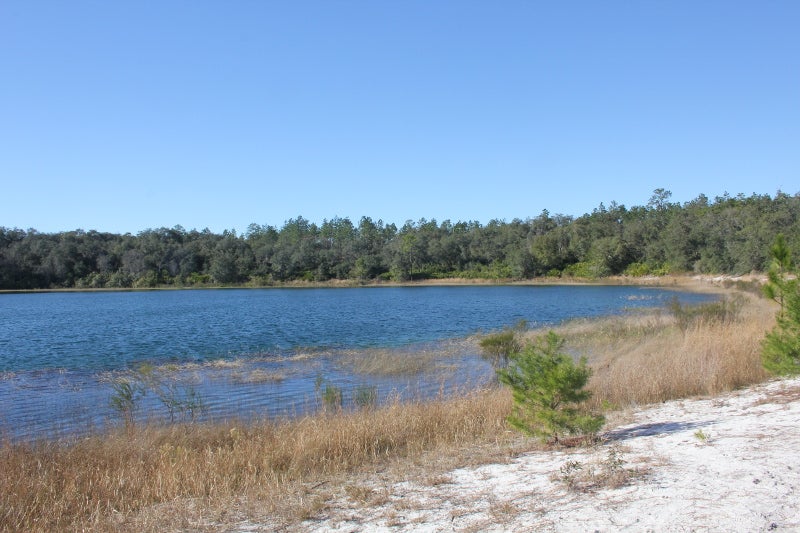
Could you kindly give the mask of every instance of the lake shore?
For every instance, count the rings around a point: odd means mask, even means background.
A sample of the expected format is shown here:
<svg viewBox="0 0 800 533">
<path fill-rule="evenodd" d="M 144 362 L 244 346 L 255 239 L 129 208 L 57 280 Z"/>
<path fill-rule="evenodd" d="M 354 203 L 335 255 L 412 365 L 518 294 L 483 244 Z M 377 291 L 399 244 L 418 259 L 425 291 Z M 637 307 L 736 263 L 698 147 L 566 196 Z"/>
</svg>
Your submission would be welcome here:
<svg viewBox="0 0 800 533">
<path fill-rule="evenodd" d="M 266 285 L 247 284 L 229 285 L 203 285 L 177 286 L 165 285 L 154 287 L 130 288 L 60 288 L 17 290 L 0 290 L 0 294 L 70 292 L 136 292 L 190 290 L 205 290 L 315 288 L 359 288 L 434 286 L 502 286 L 506 285 L 557 286 L 605 285 L 616 286 L 648 286 L 664 288 L 676 287 L 701 292 L 716 292 L 737 283 L 746 284 L 762 283 L 766 278 L 765 274 L 753 273 L 745 275 L 706 275 L 684 274 L 660 276 L 612 276 L 594 279 L 562 277 L 543 277 L 521 280 L 498 280 L 478 278 L 450 278 L 401 281 L 383 281 L 333 280 L 321 282 L 311 281 L 299 281 L 277 282 Z"/>
<path fill-rule="evenodd" d="M 690 325 L 679 328 L 671 314 L 656 312 L 570 322 L 556 328 L 571 348 L 588 355 L 595 373 L 588 387 L 595 393 L 591 404 L 606 411 L 608 441 L 598 447 L 552 449 L 509 430 L 504 420 L 511 406 L 508 390 L 492 387 L 429 402 L 402 402 L 354 411 L 331 410 L 296 420 L 157 426 L 137 425 L 68 442 L 18 444 L 0 440 L 0 468 L 7 474 L 0 482 L 0 530 L 207 531 L 337 530 L 388 529 L 441 531 L 457 528 L 461 531 L 527 529 L 528 520 L 539 520 L 535 529 L 582 530 L 596 523 L 603 530 L 669 529 L 673 516 L 684 529 L 729 530 L 734 525 L 715 504 L 694 505 L 699 495 L 678 482 L 684 474 L 668 465 L 699 462 L 679 454 L 694 445 L 754 465 L 724 508 L 739 509 L 738 499 L 767 517 L 755 528 L 794 527 L 780 508 L 774 512 L 746 499 L 746 487 L 792 486 L 795 471 L 776 475 L 756 454 L 778 427 L 782 444 L 785 435 L 783 409 L 796 424 L 794 386 L 750 398 L 745 391 L 766 379 L 759 359 L 761 338 L 774 322 L 774 307 L 764 299 L 746 295 L 742 309 L 728 318 L 698 315 Z M 754 413 L 745 423 L 754 447 L 740 443 L 734 431 L 738 414 Z M 674 498 L 671 514 L 655 513 L 662 494 Z M 707 466 L 698 483 L 729 479 Z M 712 280 L 693 280 L 701 287 L 729 291 Z M 674 492 L 661 491 L 661 479 L 674 480 Z M 765 457 L 774 462 L 779 449 L 770 444 Z M 656 435 L 640 435 L 634 429 L 660 428 Z M 779 407 L 759 415 L 757 406 L 771 404 Z M 623 522 L 635 514 L 647 518 L 644 522 Z M 511 479 L 516 469 L 528 475 Z"/>
<path fill-rule="evenodd" d="M 350 489 L 334 490 L 322 513 L 287 530 L 343 532 L 360 531 L 514 531 L 559 532 L 608 531 L 797 531 L 800 527 L 800 474 L 795 453 L 800 447 L 800 378 L 779 380 L 712 397 L 673 401 L 617 414 L 625 422 L 610 427 L 604 434 L 602 443 L 592 447 L 528 452 L 496 462 L 445 471 L 434 477 L 414 477 L 397 481 L 378 474 L 350 480 Z M 271 530 L 278 523 L 242 521 L 229 530 L 244 532 Z"/>
</svg>

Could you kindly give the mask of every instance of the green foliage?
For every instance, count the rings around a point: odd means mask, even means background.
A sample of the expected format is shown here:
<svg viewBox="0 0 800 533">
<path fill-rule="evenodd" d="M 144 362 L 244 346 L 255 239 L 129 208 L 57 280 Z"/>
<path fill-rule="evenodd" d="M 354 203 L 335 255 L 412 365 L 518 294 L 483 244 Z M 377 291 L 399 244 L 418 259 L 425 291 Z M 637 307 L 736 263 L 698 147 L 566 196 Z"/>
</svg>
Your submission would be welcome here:
<svg viewBox="0 0 800 533">
<path fill-rule="evenodd" d="M 633 277 L 654 276 L 663 276 L 670 273 L 669 267 L 665 265 L 655 266 L 640 262 L 635 262 L 628 265 L 623 272 L 624 275 Z"/>
<path fill-rule="evenodd" d="M 709 443 L 710 439 L 710 434 L 707 433 L 702 430 L 703 429 L 699 429 L 693 434 L 696 439 L 702 443 L 705 444 Z"/>
<path fill-rule="evenodd" d="M 319 395 L 322 407 L 325 411 L 340 411 L 343 405 L 343 394 L 341 388 L 328 382 L 322 375 L 318 375 L 315 381 L 315 389 Z"/>
<path fill-rule="evenodd" d="M 144 395 L 145 391 L 138 382 L 127 379 L 121 378 L 111 382 L 112 392 L 109 401 L 109 405 L 122 419 L 127 428 L 131 428 L 134 426 L 135 414 L 139 406 L 139 401 Z"/>
<path fill-rule="evenodd" d="M 522 343 L 518 336 L 527 328 L 527 321 L 521 320 L 512 328 L 506 327 L 502 331 L 490 334 L 486 336 L 479 341 L 483 358 L 489 361 L 494 368 L 503 368 L 507 366 L 509 358 L 511 354 L 519 351 L 522 347 Z"/>
<path fill-rule="evenodd" d="M 286 221 L 281 228 L 251 224 L 243 236 L 229 230 L 219 234 L 176 227 L 145 230 L 136 235 L 120 235 L 81 230 L 50 234 L 0 227 L 0 289 L 78 288 L 148 288 L 166 285 L 240 285 L 250 283 L 270 284 L 298 280 L 313 282 L 334 279 L 383 280 L 400 281 L 460 277 L 499 280 L 528 278 L 549 274 L 591 279 L 613 274 L 660 275 L 670 270 L 733 274 L 768 270 L 770 259 L 769 248 L 778 233 L 785 232 L 787 249 L 800 246 L 800 195 L 778 194 L 708 198 L 703 195 L 682 205 L 670 201 L 671 192 L 658 188 L 645 206 L 626 207 L 612 202 L 577 218 L 546 212 L 527 220 L 491 221 L 487 224 L 430 220 L 408 221 L 401 228 L 363 217 L 357 226 L 346 218 L 334 218 L 317 225 L 302 217 Z"/>
<path fill-rule="evenodd" d="M 181 385 L 168 377 L 163 375 L 153 366 L 149 364 L 142 364 L 139 368 L 127 375 L 116 379 L 112 382 L 112 393 L 109 403 L 110 407 L 119 414 L 127 427 L 133 426 L 136 411 L 138 411 L 140 402 L 145 396 L 151 393 L 157 398 L 167 411 L 171 423 L 179 415 L 193 421 L 208 408 L 203 399 L 192 385 Z"/>
<path fill-rule="evenodd" d="M 782 315 L 786 304 L 786 296 L 791 293 L 795 284 L 795 280 L 789 279 L 788 275 L 792 272 L 793 266 L 791 255 L 783 234 L 778 234 L 773 245 L 770 249 L 771 262 L 768 272 L 768 280 L 763 289 L 765 296 L 779 303 Z"/>
<path fill-rule="evenodd" d="M 762 349 L 762 362 L 766 370 L 777 375 L 800 375 L 800 283 L 783 236 L 779 235 L 770 251 L 773 259 L 769 274 L 769 280 L 765 287 L 765 294 L 779 303 L 780 307 L 775 328 L 766 335 Z"/>
<path fill-rule="evenodd" d="M 610 269 L 602 263 L 594 261 L 581 261 L 568 266 L 564 270 L 562 274 L 571 277 L 590 279 L 595 279 L 601 277 L 610 275 L 611 273 Z"/>
<path fill-rule="evenodd" d="M 186 283 L 189 285 L 205 285 L 211 282 L 211 274 L 204 274 L 193 272 L 186 278 Z"/>
<path fill-rule="evenodd" d="M 373 408 L 376 404 L 378 395 L 377 386 L 360 385 L 353 391 L 353 401 L 356 406 L 363 409 L 368 408 Z"/>
<path fill-rule="evenodd" d="M 509 367 L 496 370 L 500 381 L 511 388 L 514 404 L 513 413 L 507 418 L 510 425 L 529 435 L 556 442 L 563 436 L 597 433 L 604 423 L 604 416 L 590 414 L 582 405 L 591 395 L 584 388 L 591 374 L 584 357 L 576 364 L 570 356 L 561 352 L 565 340 L 550 331 L 546 336 L 531 344 L 526 345 L 521 351 L 511 354 Z"/>
<path fill-rule="evenodd" d="M 776 375 L 800 375 L 800 291 L 795 283 L 795 291 L 786 297 L 786 306 L 783 313 L 777 317 L 777 324 L 774 329 L 767 334 L 763 344 L 762 361 L 766 370 Z"/>
<path fill-rule="evenodd" d="M 324 407 L 329 410 L 340 410 L 343 403 L 343 397 L 342 390 L 340 387 L 330 384 L 325 384 L 321 396 Z"/>
<path fill-rule="evenodd" d="M 197 416 L 206 411 L 207 407 L 202 397 L 193 386 L 179 386 L 173 382 L 159 383 L 154 387 L 153 391 L 169 413 L 170 421 L 174 422 L 176 415 L 181 415 L 187 417 L 192 421 L 195 421 Z"/>
</svg>

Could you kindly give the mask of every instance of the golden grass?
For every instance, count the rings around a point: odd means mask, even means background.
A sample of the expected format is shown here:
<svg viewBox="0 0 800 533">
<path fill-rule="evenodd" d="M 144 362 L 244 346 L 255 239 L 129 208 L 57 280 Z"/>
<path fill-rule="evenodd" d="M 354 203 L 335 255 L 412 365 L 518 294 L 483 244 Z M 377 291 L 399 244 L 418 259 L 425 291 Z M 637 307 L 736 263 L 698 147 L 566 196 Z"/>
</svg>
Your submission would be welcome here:
<svg viewBox="0 0 800 533">
<path fill-rule="evenodd" d="M 428 345 L 416 346 L 409 348 L 373 348 L 350 350 L 342 350 L 337 353 L 339 363 L 353 373 L 378 376 L 411 376 L 427 372 L 436 372 L 443 373 L 456 369 L 452 358 L 463 354 L 468 349 L 477 350 L 477 337 L 471 337 L 463 339 L 455 339 Z"/>
<path fill-rule="evenodd" d="M 432 450 L 458 447 L 469 443 L 491 441 L 504 432 L 504 417 L 510 405 L 509 396 L 497 390 L 474 392 L 459 399 L 407 404 L 396 403 L 379 409 L 307 417 L 296 421 L 250 425 L 191 425 L 166 428 L 136 428 L 131 431 L 92 437 L 65 446 L 53 443 L 0 445 L 0 531 L 108 530 L 149 529 L 140 521 L 146 508 L 180 500 L 200 501 L 207 510 L 233 508 L 242 500 L 258 502 L 261 509 L 277 512 L 291 499 L 289 515 L 309 512 L 300 487 L 303 482 L 319 482 L 397 457 L 414 458 Z M 160 530 L 165 524 L 157 520 L 151 529 Z M 163 520 L 174 519 L 167 512 Z"/>
<path fill-rule="evenodd" d="M 265 370 L 256 368 L 245 372 L 234 372 L 230 377 L 234 383 L 245 384 L 273 383 L 282 381 L 287 377 L 283 374 L 278 372 L 269 372 Z"/>
<path fill-rule="evenodd" d="M 414 468 L 428 479 L 446 479 L 444 472 L 458 462 L 495 460 L 521 442 L 507 430 L 504 420 L 512 405 L 506 390 L 491 389 L 424 403 L 394 403 L 380 408 L 317 415 L 291 421 L 243 424 L 181 425 L 165 428 L 144 427 L 85 438 L 69 444 L 49 443 L 27 444 L 0 443 L 0 531 L 109 531 L 220 530 L 248 518 L 280 524 L 295 523 L 324 511 L 326 502 L 339 485 L 353 499 L 370 505 L 381 493 L 347 480 L 365 473 L 393 469 L 406 476 Z M 720 392 L 763 380 L 765 376 L 760 363 L 760 341 L 774 322 L 774 308 L 765 301 L 750 297 L 736 322 L 697 320 L 683 331 L 666 312 L 570 323 L 556 330 L 568 338 L 568 348 L 577 354 L 586 354 L 595 372 L 589 385 L 594 392 L 593 406 L 627 406 Z"/>
<path fill-rule="evenodd" d="M 675 325 L 675 319 L 664 313 L 660 313 L 624 318 L 613 318 L 600 320 L 593 329 L 585 324 L 577 324 L 573 334 L 569 325 L 561 331 L 575 351 L 586 354 L 594 371 L 589 387 L 593 392 L 594 406 L 607 405 L 619 407 L 645 404 L 700 395 L 712 395 L 762 381 L 767 377 L 760 360 L 761 343 L 766 331 L 774 324 L 774 310 L 768 301 L 749 297 L 746 301 L 738 318 L 731 321 L 698 318 L 683 331 Z"/>
</svg>

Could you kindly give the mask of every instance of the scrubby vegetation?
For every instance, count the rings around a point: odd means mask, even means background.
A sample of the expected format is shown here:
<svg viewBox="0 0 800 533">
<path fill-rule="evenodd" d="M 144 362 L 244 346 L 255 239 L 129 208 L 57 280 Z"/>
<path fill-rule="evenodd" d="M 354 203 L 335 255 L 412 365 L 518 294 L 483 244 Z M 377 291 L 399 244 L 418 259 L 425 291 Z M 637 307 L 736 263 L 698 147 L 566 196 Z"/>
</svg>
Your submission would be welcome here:
<svg viewBox="0 0 800 533">
<path fill-rule="evenodd" d="M 513 328 L 507 327 L 500 331 L 487 335 L 480 339 L 479 343 L 484 359 L 488 360 L 495 369 L 502 369 L 508 366 L 509 358 L 514 354 L 519 352 L 523 347 L 520 337 L 527 328 L 527 324 L 524 320 L 517 323 Z"/>
<path fill-rule="evenodd" d="M 592 372 L 584 357 L 576 364 L 571 356 L 563 352 L 564 340 L 552 331 L 509 355 L 510 365 L 497 370 L 500 382 L 510 388 L 514 404 L 512 412 L 508 419 L 510 425 L 529 435 L 536 436 L 545 441 L 559 442 L 560 438 L 567 435 L 590 435 L 596 433 L 604 424 L 604 416 L 590 413 L 582 406 L 592 395 L 585 387 Z"/>
<path fill-rule="evenodd" d="M 251 224 L 243 235 L 228 230 L 220 234 L 177 227 L 146 230 L 132 236 L 80 230 L 51 234 L 0 226 L 0 289 L 95 288 L 244 285 L 263 286 L 282 283 L 339 280 L 354 282 L 459 278 L 496 280 L 523 279 L 546 276 L 592 278 L 614 275 L 639 276 L 689 272 L 739 274 L 767 270 L 770 262 L 769 248 L 778 233 L 785 232 L 790 250 L 800 250 L 800 194 L 722 196 L 710 199 L 703 195 L 683 204 L 670 202 L 671 192 L 658 188 L 645 206 L 628 207 L 612 202 L 578 218 L 544 211 L 532 218 L 483 223 L 427 220 L 409 221 L 399 227 L 363 216 L 356 224 L 346 218 L 336 218 L 316 224 L 300 216 L 279 227 Z"/>
</svg>

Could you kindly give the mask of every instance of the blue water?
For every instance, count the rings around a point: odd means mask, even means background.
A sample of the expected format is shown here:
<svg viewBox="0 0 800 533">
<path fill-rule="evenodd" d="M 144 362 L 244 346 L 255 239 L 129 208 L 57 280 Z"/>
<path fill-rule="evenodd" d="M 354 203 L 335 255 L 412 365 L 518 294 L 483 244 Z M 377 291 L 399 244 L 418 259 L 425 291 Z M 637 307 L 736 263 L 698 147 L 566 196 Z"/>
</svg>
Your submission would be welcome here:
<svg viewBox="0 0 800 533">
<path fill-rule="evenodd" d="M 301 414 L 316 407 L 321 384 L 330 383 L 347 392 L 363 386 L 374 387 L 380 396 L 423 397 L 441 390 L 484 383 L 493 373 L 476 352 L 475 346 L 455 342 L 475 333 L 492 331 L 525 319 L 532 326 L 555 324 L 571 318 L 615 314 L 634 307 L 661 306 L 677 293 L 653 288 L 609 286 L 468 286 L 323 289 L 271 289 L 11 294 L 0 295 L 0 432 L 12 437 L 51 436 L 114 424 L 114 413 L 109 407 L 111 382 L 117 373 L 148 363 L 160 368 L 167 364 L 177 391 L 197 391 L 206 406 L 202 416 L 211 419 Z M 361 374 L 350 363 L 352 356 L 369 358 L 375 350 L 393 350 L 397 357 L 411 357 L 417 350 L 442 350 L 442 368 L 399 377 Z M 142 398 L 141 417 L 165 418 L 165 411 L 153 393 Z M 685 303 L 704 301 L 707 295 L 678 294 Z M 263 374 L 276 375 L 280 379 L 256 379 Z"/>
</svg>

